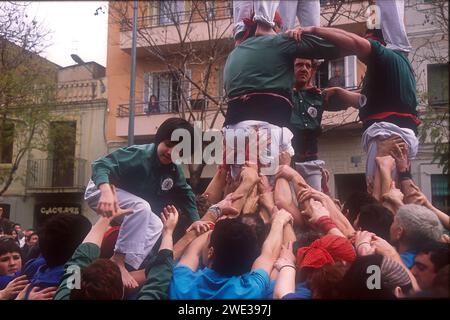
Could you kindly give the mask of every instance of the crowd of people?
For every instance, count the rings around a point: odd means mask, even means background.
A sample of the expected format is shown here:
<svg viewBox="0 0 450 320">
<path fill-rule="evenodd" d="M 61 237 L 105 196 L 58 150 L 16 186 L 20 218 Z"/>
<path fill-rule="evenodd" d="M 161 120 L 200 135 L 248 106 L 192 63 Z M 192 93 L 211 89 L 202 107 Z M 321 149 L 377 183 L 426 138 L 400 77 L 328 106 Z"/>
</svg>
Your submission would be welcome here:
<svg viewBox="0 0 450 320">
<path fill-rule="evenodd" d="M 180 118 L 169 118 L 159 127 L 152 143 L 121 148 L 92 163 L 92 176 L 85 193 L 85 201 L 100 216 L 93 226 L 83 215 L 59 214 L 53 217 L 37 233 L 28 229 L 23 236 L 17 224 L 0 239 L 0 299 L 110 300 L 213 299 L 360 299 L 449 298 L 450 217 L 432 205 L 414 181 L 411 172 L 411 162 L 418 149 L 417 128 L 419 124 L 414 74 L 407 56 L 409 42 L 400 36 L 405 27 L 391 16 L 402 11 L 394 1 L 383 1 L 384 23 L 381 30 L 368 30 L 365 38 L 336 28 L 318 27 L 319 1 L 284 1 L 239 1 L 235 8 L 235 48 L 228 57 L 224 70 L 224 84 L 228 100 L 228 107 L 223 130 L 224 135 L 236 133 L 249 139 L 251 132 L 263 135 L 270 131 L 266 153 L 256 154 L 256 162 L 248 152 L 248 139 L 245 148 L 233 151 L 244 155 L 241 164 L 225 145 L 224 163 L 219 165 L 209 185 L 202 194 L 196 196 L 184 176 L 182 167 L 173 161 L 172 152 L 179 141 L 172 140 L 174 130 L 183 129 L 194 135 L 192 124 Z M 346 199 L 336 199 L 329 192 L 325 163 L 318 158 L 318 140 L 323 112 L 343 110 L 349 107 L 357 108 L 363 125 L 362 145 L 367 157 L 366 170 L 367 190 L 353 193 Z M 334 59 L 355 54 L 368 68 L 360 91 L 350 91 L 336 86 L 322 90 L 314 86 L 314 74 L 320 59 Z M 302 23 L 304 14 L 298 13 L 301 27 L 283 26 L 283 12 L 302 12 L 284 8 L 288 3 L 299 7 L 308 3 L 310 23 Z M 267 161 L 276 164 L 273 172 L 267 173 Z"/>
</svg>

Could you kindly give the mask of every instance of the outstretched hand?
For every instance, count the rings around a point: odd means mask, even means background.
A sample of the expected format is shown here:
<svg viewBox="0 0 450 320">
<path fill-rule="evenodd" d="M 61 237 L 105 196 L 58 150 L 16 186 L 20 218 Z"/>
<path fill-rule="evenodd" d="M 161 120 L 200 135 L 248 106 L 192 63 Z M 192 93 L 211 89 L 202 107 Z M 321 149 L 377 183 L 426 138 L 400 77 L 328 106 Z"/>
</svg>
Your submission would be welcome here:
<svg viewBox="0 0 450 320">
<path fill-rule="evenodd" d="M 161 215 L 161 219 L 163 223 L 163 226 L 164 230 L 168 231 L 173 232 L 178 222 L 179 214 L 175 206 L 171 205 L 167 205 L 163 210 L 163 211 Z"/>
</svg>

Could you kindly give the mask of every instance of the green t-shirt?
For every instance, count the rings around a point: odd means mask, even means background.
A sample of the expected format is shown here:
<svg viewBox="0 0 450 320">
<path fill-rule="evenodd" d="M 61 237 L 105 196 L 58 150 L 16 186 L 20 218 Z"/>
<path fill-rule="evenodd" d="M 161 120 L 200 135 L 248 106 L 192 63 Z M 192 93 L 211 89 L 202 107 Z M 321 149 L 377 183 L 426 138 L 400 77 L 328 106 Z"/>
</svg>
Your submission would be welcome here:
<svg viewBox="0 0 450 320">
<path fill-rule="evenodd" d="M 316 59 L 334 59 L 340 56 L 339 49 L 335 46 L 321 38 L 311 34 L 303 34 L 300 43 L 282 33 L 279 34 L 263 36 L 251 37 L 235 48 L 229 55 L 224 68 L 224 81 L 226 93 L 228 97 L 233 97 L 260 90 L 272 90 L 290 92 L 293 85 L 294 61 L 297 57 Z"/>
<path fill-rule="evenodd" d="M 199 215 L 196 208 L 195 197 L 191 187 L 187 183 L 182 168 L 178 165 L 173 164 L 167 165 L 161 164 L 157 155 L 155 144 L 148 144 L 144 145 L 136 145 L 119 149 L 93 162 L 92 167 L 92 179 L 97 186 L 103 183 L 112 183 L 116 186 L 141 198 L 149 202 L 152 207 L 153 212 L 159 214 L 166 205 L 173 204 L 185 214 L 189 215 L 190 219 L 193 221 L 199 220 Z"/>
<path fill-rule="evenodd" d="M 412 67 L 407 58 L 400 53 L 386 48 L 376 41 L 370 40 L 372 50 L 367 63 L 367 70 L 364 79 L 361 93 L 367 97 L 367 102 L 365 106 L 360 109 L 360 116 L 362 120 L 368 115 L 386 112 L 410 113 L 417 116 L 416 108 L 417 104 L 416 91 L 416 83 Z"/>
<path fill-rule="evenodd" d="M 167 299 L 169 287 L 172 278 L 173 260 L 173 253 L 171 250 L 163 249 L 158 252 L 153 262 L 146 269 L 146 281 L 145 283 L 139 292 L 137 298 L 139 300 L 160 300 Z M 77 266 L 81 270 L 99 258 L 100 254 L 100 249 L 96 244 L 90 243 L 82 243 L 76 250 L 70 260 L 65 265 L 65 271 L 71 266 Z M 57 290 L 53 299 L 56 300 L 70 300 L 71 289 L 67 288 L 67 282 L 74 274 L 70 272 L 65 272 L 60 285 Z"/>
<path fill-rule="evenodd" d="M 317 130 L 321 128 L 321 124 L 323 112 L 324 112 L 322 95 L 314 88 L 307 90 L 294 91 L 293 96 L 293 101 L 294 107 L 292 111 L 291 118 L 291 126 L 296 129 L 303 130 Z"/>
</svg>

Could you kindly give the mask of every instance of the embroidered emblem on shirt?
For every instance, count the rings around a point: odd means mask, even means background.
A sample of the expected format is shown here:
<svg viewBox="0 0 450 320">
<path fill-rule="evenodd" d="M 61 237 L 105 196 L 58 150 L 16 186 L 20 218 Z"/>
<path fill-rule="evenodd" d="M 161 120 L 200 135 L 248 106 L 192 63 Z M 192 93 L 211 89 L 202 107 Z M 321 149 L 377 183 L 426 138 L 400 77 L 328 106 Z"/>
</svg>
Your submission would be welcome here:
<svg viewBox="0 0 450 320">
<path fill-rule="evenodd" d="M 172 179 L 171 178 L 167 178 L 163 180 L 161 184 L 161 188 L 163 191 L 167 191 L 171 189 L 172 189 L 174 183 Z"/>
<path fill-rule="evenodd" d="M 317 117 L 317 113 L 318 113 L 316 108 L 314 107 L 309 107 L 307 111 L 308 113 L 311 117 L 315 118 Z"/>
</svg>

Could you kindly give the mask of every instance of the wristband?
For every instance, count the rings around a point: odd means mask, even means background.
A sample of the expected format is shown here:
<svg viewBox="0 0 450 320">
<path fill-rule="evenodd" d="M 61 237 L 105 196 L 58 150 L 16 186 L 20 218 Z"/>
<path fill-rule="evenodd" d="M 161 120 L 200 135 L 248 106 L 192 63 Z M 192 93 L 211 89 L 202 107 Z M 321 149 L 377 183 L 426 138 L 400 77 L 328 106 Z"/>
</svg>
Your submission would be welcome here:
<svg viewBox="0 0 450 320">
<path fill-rule="evenodd" d="M 209 211 L 215 214 L 217 218 L 221 216 L 222 212 L 222 210 L 219 206 L 215 205 L 214 205 L 210 207 L 209 206 L 208 211 Z"/>
<path fill-rule="evenodd" d="M 398 172 L 398 177 L 400 181 L 411 179 L 412 181 L 412 176 L 409 170 L 408 170 L 404 172 Z"/>
<path fill-rule="evenodd" d="M 368 244 L 370 247 L 370 242 L 366 241 L 365 241 L 363 242 L 362 242 L 356 246 L 356 252 L 358 252 L 359 247 L 364 244 Z"/>
<path fill-rule="evenodd" d="M 319 227 L 325 232 L 327 233 L 330 230 L 337 227 L 336 225 L 331 218 L 326 216 L 322 216 L 317 220 L 315 224 Z"/>
<path fill-rule="evenodd" d="M 281 272 L 282 269 L 286 267 L 289 267 L 294 269 L 295 271 L 296 269 L 297 268 L 293 265 L 287 264 L 288 265 L 284 265 L 279 268 L 279 272 Z"/>
<path fill-rule="evenodd" d="M 361 94 L 360 95 L 358 101 L 358 109 L 359 109 L 365 106 L 367 102 L 367 97 L 365 95 Z"/>
</svg>

